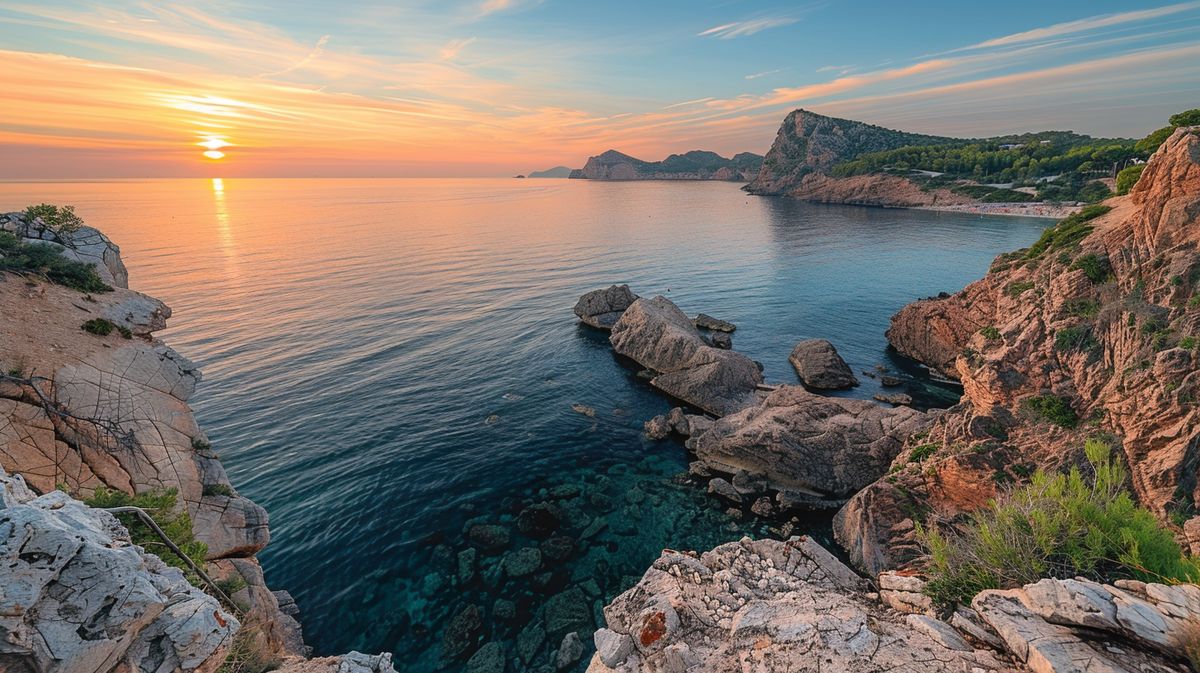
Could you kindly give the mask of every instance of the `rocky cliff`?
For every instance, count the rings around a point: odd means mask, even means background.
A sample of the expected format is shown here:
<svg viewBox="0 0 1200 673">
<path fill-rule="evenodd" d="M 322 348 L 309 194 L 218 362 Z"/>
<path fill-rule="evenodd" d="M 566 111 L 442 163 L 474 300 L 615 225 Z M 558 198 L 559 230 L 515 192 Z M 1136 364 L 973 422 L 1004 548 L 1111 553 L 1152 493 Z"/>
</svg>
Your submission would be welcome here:
<svg viewBox="0 0 1200 673">
<path fill-rule="evenodd" d="M 762 162 L 762 157 L 751 153 L 740 153 L 731 158 L 726 158 L 712 152 L 692 151 L 682 154 L 673 154 L 662 161 L 654 162 L 643 161 L 614 150 L 609 150 L 601 154 L 589 158 L 584 168 L 571 173 L 570 178 L 601 180 L 701 180 L 746 181 L 757 173 Z"/>
<path fill-rule="evenodd" d="M 1106 432 L 1123 451 L 1139 501 L 1188 535 L 1200 532 L 1196 509 L 1200 455 L 1200 200 L 1200 129 L 1180 128 L 1159 148 L 1129 196 L 1115 198 L 1058 223 L 1030 248 L 998 257 L 988 275 L 956 294 L 915 302 L 894 316 L 888 337 L 895 349 L 963 382 L 964 395 L 960 403 L 938 418 L 926 435 L 909 439 L 907 448 L 931 457 L 901 468 L 858 493 L 837 517 L 836 534 L 859 566 L 872 571 L 903 565 L 914 559 L 911 512 L 920 511 L 944 518 L 979 506 L 996 493 L 997 485 L 1020 478 L 1036 467 L 1055 468 L 1080 462 L 1085 437 Z"/>
<path fill-rule="evenodd" d="M 863 179 L 845 181 L 828 177 L 829 170 L 836 165 L 866 153 L 895 149 L 907 146 L 951 143 L 956 139 L 902 132 L 851 120 L 829 117 L 798 108 L 785 118 L 770 149 L 763 159 L 761 169 L 746 188 L 752 194 L 785 194 L 818 201 L 883 205 L 898 201 L 897 205 L 927 205 L 946 202 L 953 194 L 924 193 L 911 181 L 896 176 L 859 176 Z"/>
<path fill-rule="evenodd" d="M 0 216 L 0 234 L 7 236 L 10 261 L 0 251 L 0 268 L 18 267 L 29 259 L 28 251 L 49 246 L 63 257 L 90 265 L 99 279 L 90 293 L 54 281 L 53 272 L 0 273 L 0 469 L 20 476 L 34 492 L 45 494 L 64 491 L 84 500 L 104 488 L 132 495 L 176 490 L 178 506 L 191 517 L 195 538 L 206 544 L 208 573 L 224 585 L 241 587 L 233 594 L 243 625 L 239 647 L 265 659 L 284 660 L 306 653 L 298 622 L 280 607 L 281 602 L 294 607 L 289 595 L 268 589 L 255 556 L 269 541 L 268 516 L 262 508 L 237 493 L 187 403 L 201 377 L 195 365 L 155 337 L 172 312 L 159 300 L 129 289 L 119 248 L 96 229 L 57 230 L 17 212 Z M 27 660 L 0 648 L 0 662 L 11 656 L 22 662 L 4 670 L 33 671 L 75 671 L 74 652 L 56 652 L 56 661 Z M 139 667 L 134 670 L 176 671 L 213 670 L 208 660 L 200 663 Z M 6 587 L 12 567 L 0 568 L 0 587 Z M 85 615 L 87 607 L 59 596 L 60 600 Z M 105 666 L 88 670 L 107 671 L 120 662 L 110 657 Z M 112 604 L 99 595 L 97 604 L 108 611 Z M 112 517 L 94 519 L 106 526 Z M 99 546 L 111 546 L 111 541 L 96 540 Z"/>
</svg>

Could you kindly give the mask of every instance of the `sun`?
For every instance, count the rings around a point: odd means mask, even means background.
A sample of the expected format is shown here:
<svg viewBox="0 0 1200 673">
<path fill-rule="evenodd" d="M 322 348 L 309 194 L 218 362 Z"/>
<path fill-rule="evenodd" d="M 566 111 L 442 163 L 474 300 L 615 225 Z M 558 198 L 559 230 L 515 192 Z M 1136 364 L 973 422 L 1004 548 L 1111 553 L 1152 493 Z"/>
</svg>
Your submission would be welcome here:
<svg viewBox="0 0 1200 673">
<path fill-rule="evenodd" d="M 196 144 L 207 149 L 203 152 L 203 156 L 208 159 L 216 161 L 225 158 L 226 154 L 220 150 L 230 145 L 225 139 L 219 136 L 205 136 L 204 139 Z"/>
</svg>

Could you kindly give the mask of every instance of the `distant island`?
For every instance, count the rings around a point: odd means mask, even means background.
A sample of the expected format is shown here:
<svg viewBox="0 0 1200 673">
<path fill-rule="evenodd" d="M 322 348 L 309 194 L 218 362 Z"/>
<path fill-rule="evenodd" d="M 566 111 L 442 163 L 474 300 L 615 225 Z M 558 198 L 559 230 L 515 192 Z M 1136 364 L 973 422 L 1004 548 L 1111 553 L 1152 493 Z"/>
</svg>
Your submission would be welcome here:
<svg viewBox="0 0 1200 673">
<path fill-rule="evenodd" d="M 569 167 L 560 165 L 549 169 L 538 171 L 531 171 L 528 175 L 529 178 L 544 178 L 565 179 L 569 177 L 572 171 Z"/>
<path fill-rule="evenodd" d="M 699 180 L 748 181 L 759 173 L 763 160 L 762 156 L 747 152 L 739 153 L 728 159 L 714 152 L 695 150 L 680 154 L 672 154 L 662 161 L 651 162 L 638 159 L 615 150 L 609 150 L 599 155 L 590 157 L 583 168 L 571 171 L 569 177 L 573 179 L 612 180 Z"/>
<path fill-rule="evenodd" d="M 1059 216 L 1064 214 L 1061 203 L 1070 208 L 1102 200 L 1119 191 L 1116 178 L 1121 169 L 1137 170 L 1151 150 L 1134 139 L 1101 139 L 1066 131 L 1051 131 L 977 139 L 955 138 L 902 132 L 851 120 L 830 117 L 799 109 L 787 115 L 759 171 L 745 188 L 751 194 L 789 196 L 817 202 Z"/>
</svg>

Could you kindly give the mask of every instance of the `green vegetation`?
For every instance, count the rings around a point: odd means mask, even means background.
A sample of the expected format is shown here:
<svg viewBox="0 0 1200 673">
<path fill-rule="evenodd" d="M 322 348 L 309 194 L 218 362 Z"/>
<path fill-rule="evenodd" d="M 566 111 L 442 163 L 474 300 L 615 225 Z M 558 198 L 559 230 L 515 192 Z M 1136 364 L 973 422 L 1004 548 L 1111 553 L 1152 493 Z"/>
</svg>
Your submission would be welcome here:
<svg viewBox="0 0 1200 673">
<path fill-rule="evenodd" d="M 1033 288 L 1035 284 L 1031 281 L 1018 281 L 1010 283 L 1006 288 L 1005 291 L 1010 298 L 1017 299 L 1026 291 Z"/>
<path fill-rule="evenodd" d="M 44 226 L 44 229 L 57 234 L 70 234 L 76 232 L 83 226 L 83 222 L 74 211 L 74 206 L 59 206 L 44 203 L 27 207 L 23 214 L 32 225 L 34 218 L 40 218 Z"/>
<path fill-rule="evenodd" d="M 60 248 L 56 245 L 48 243 L 26 243 L 12 233 L 0 231 L 0 273 L 5 271 L 42 276 L 51 282 L 85 292 L 99 293 L 112 291 L 112 288 L 102 281 L 92 265 L 67 259 L 60 254 Z"/>
<path fill-rule="evenodd" d="M 261 651 L 262 626 L 255 622 L 243 623 L 242 627 L 234 636 L 225 660 L 217 669 L 215 673 L 265 673 L 276 669 L 280 666 L 280 662 L 270 658 Z"/>
<path fill-rule="evenodd" d="M 81 325 L 81 329 L 89 333 L 100 336 L 107 336 L 114 330 L 115 326 L 111 321 L 103 318 L 97 318 L 86 321 Z"/>
<path fill-rule="evenodd" d="M 221 484 L 205 484 L 202 489 L 202 496 L 217 496 L 234 497 L 235 494 L 231 487 L 225 484 Z"/>
<path fill-rule="evenodd" d="M 1073 299 L 1064 303 L 1064 311 L 1068 316 L 1089 318 L 1098 315 L 1100 308 L 1099 302 L 1095 300 L 1085 299 Z"/>
<path fill-rule="evenodd" d="M 1200 107 L 1172 115 L 1169 119 L 1169 123 L 1175 127 L 1200 125 Z"/>
<path fill-rule="evenodd" d="M 1083 270 L 1089 279 L 1094 283 L 1098 283 L 1107 282 L 1111 277 L 1111 265 L 1107 257 L 1093 253 L 1089 253 L 1078 258 L 1072 263 L 1070 268 Z"/>
<path fill-rule="evenodd" d="M 1012 189 L 991 187 L 986 185 L 959 185 L 951 188 L 952 192 L 964 195 L 986 203 L 1000 203 L 1031 202 L 1037 200 L 1034 195 Z"/>
<path fill-rule="evenodd" d="M 184 509 L 177 507 L 177 489 L 157 490 L 132 496 L 120 491 L 101 487 L 85 503 L 91 507 L 102 508 L 133 506 L 143 508 L 166 534 L 192 562 L 199 566 L 203 565 L 207 547 L 205 543 L 195 540 L 190 517 Z M 128 530 L 134 543 L 157 555 L 166 563 L 183 571 L 193 585 L 200 586 L 200 581 L 182 560 L 177 557 L 161 540 L 153 530 L 133 514 L 118 514 L 117 517 Z"/>
<path fill-rule="evenodd" d="M 989 340 L 998 340 L 1002 337 L 1000 332 L 995 326 L 988 326 L 979 330 L 979 333 Z"/>
<path fill-rule="evenodd" d="M 1186 350 L 1195 350 L 1197 346 L 1197 341 L 1196 337 L 1192 336 L 1188 336 L 1181 339 L 1178 346 Z"/>
<path fill-rule="evenodd" d="M 1026 251 L 1026 258 L 1033 259 L 1048 251 L 1075 245 L 1089 234 L 1093 227 L 1086 223 L 1109 212 L 1111 207 L 1103 205 L 1092 205 L 1084 208 L 1078 212 L 1060 221 L 1054 226 L 1045 230 L 1039 240 Z"/>
<path fill-rule="evenodd" d="M 916 446 L 912 449 L 908 463 L 920 462 L 933 455 L 941 446 L 936 443 L 927 443 Z"/>
<path fill-rule="evenodd" d="M 1135 144 L 1135 150 L 1145 158 L 1153 154 L 1174 131 L 1176 127 L 1200 125 L 1200 109 L 1192 109 L 1171 116 L 1168 121 L 1170 125 L 1156 130 Z"/>
<path fill-rule="evenodd" d="M 969 179 L 984 183 L 1016 183 L 1054 176 L 1077 174 L 1084 178 L 1110 174 L 1115 163 L 1138 157 L 1133 140 L 1102 140 L 1066 132 L 1044 132 L 978 140 L 966 140 L 937 144 L 912 145 L 890 150 L 862 154 L 835 167 L 832 172 L 836 176 L 850 176 L 886 170 L 917 170 L 941 173 L 961 179 Z"/>
<path fill-rule="evenodd" d="M 1022 403 L 1022 407 L 1035 417 L 1067 429 L 1075 428 L 1078 424 L 1079 419 L 1077 414 L 1072 407 L 1068 399 L 1053 395 L 1039 395 L 1028 398 Z"/>
<path fill-rule="evenodd" d="M 1127 194 L 1136 183 L 1140 177 L 1147 164 L 1136 164 L 1123 169 L 1117 174 L 1116 183 L 1117 193 L 1121 195 Z"/>
<path fill-rule="evenodd" d="M 246 588 L 248 584 L 242 576 L 235 574 L 216 581 L 217 587 L 229 597 L 241 590 Z"/>
<path fill-rule="evenodd" d="M 1111 456 L 1111 448 L 1102 440 L 1090 439 L 1085 446 L 1089 470 L 1074 468 L 1066 475 L 1035 471 L 1029 484 L 1005 492 L 955 530 L 919 529 L 918 533 L 929 554 L 930 581 L 925 591 L 939 604 L 967 603 L 981 590 L 1017 587 L 1046 577 L 1067 578 L 1082 576 L 1105 582 L 1125 578 L 1167 583 L 1200 581 L 1200 561 L 1185 555 L 1170 531 L 1164 528 L 1148 510 L 1137 506 L 1125 488 L 1128 474 Z"/>
<path fill-rule="evenodd" d="M 1084 352 L 1091 351 L 1099 345 L 1093 335 L 1093 331 L 1091 325 L 1077 325 L 1057 331 L 1055 335 L 1055 349 L 1059 351 L 1071 351 Z"/>
</svg>

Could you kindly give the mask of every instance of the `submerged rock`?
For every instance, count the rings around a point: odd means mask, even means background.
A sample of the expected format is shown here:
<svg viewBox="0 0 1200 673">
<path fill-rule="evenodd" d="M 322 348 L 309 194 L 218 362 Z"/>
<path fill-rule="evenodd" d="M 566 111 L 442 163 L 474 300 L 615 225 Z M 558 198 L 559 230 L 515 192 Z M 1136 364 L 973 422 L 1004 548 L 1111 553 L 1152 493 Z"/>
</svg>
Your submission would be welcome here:
<svg viewBox="0 0 1200 673">
<path fill-rule="evenodd" d="M 736 326 L 732 323 L 718 319 L 703 313 L 699 313 L 693 321 L 694 325 L 699 328 L 711 330 L 717 332 L 731 333 L 736 330 Z"/>
<path fill-rule="evenodd" d="M 845 498 L 885 474 L 908 436 L 923 429 L 932 421 L 927 415 L 907 407 L 889 409 L 868 401 L 820 396 L 796 386 L 781 386 L 758 405 L 717 420 L 710 429 L 689 443 L 699 460 L 714 473 L 735 474 L 742 470 L 763 477 L 765 487 L 778 491 L 807 492 L 829 498 Z"/>
<path fill-rule="evenodd" d="M 651 380 L 651 384 L 670 395 L 715 415 L 724 415 L 752 405 L 756 400 L 755 390 L 762 381 L 762 375 L 752 360 L 736 352 L 721 350 L 708 345 L 688 317 L 666 298 L 656 297 L 652 299 L 639 299 L 632 304 L 613 327 L 610 339 L 616 352 L 658 373 Z"/>
<path fill-rule="evenodd" d="M 589 292 L 581 296 L 573 310 L 580 320 L 589 325 L 599 329 L 610 330 L 629 306 L 639 297 L 632 292 L 627 285 L 613 285 L 608 288 Z"/>
<path fill-rule="evenodd" d="M 843 389 L 857 386 L 858 382 L 850 368 L 840 356 L 833 344 L 824 339 L 803 340 L 795 346 L 788 360 L 793 366 L 804 385 L 813 389 L 828 390 Z"/>
</svg>

